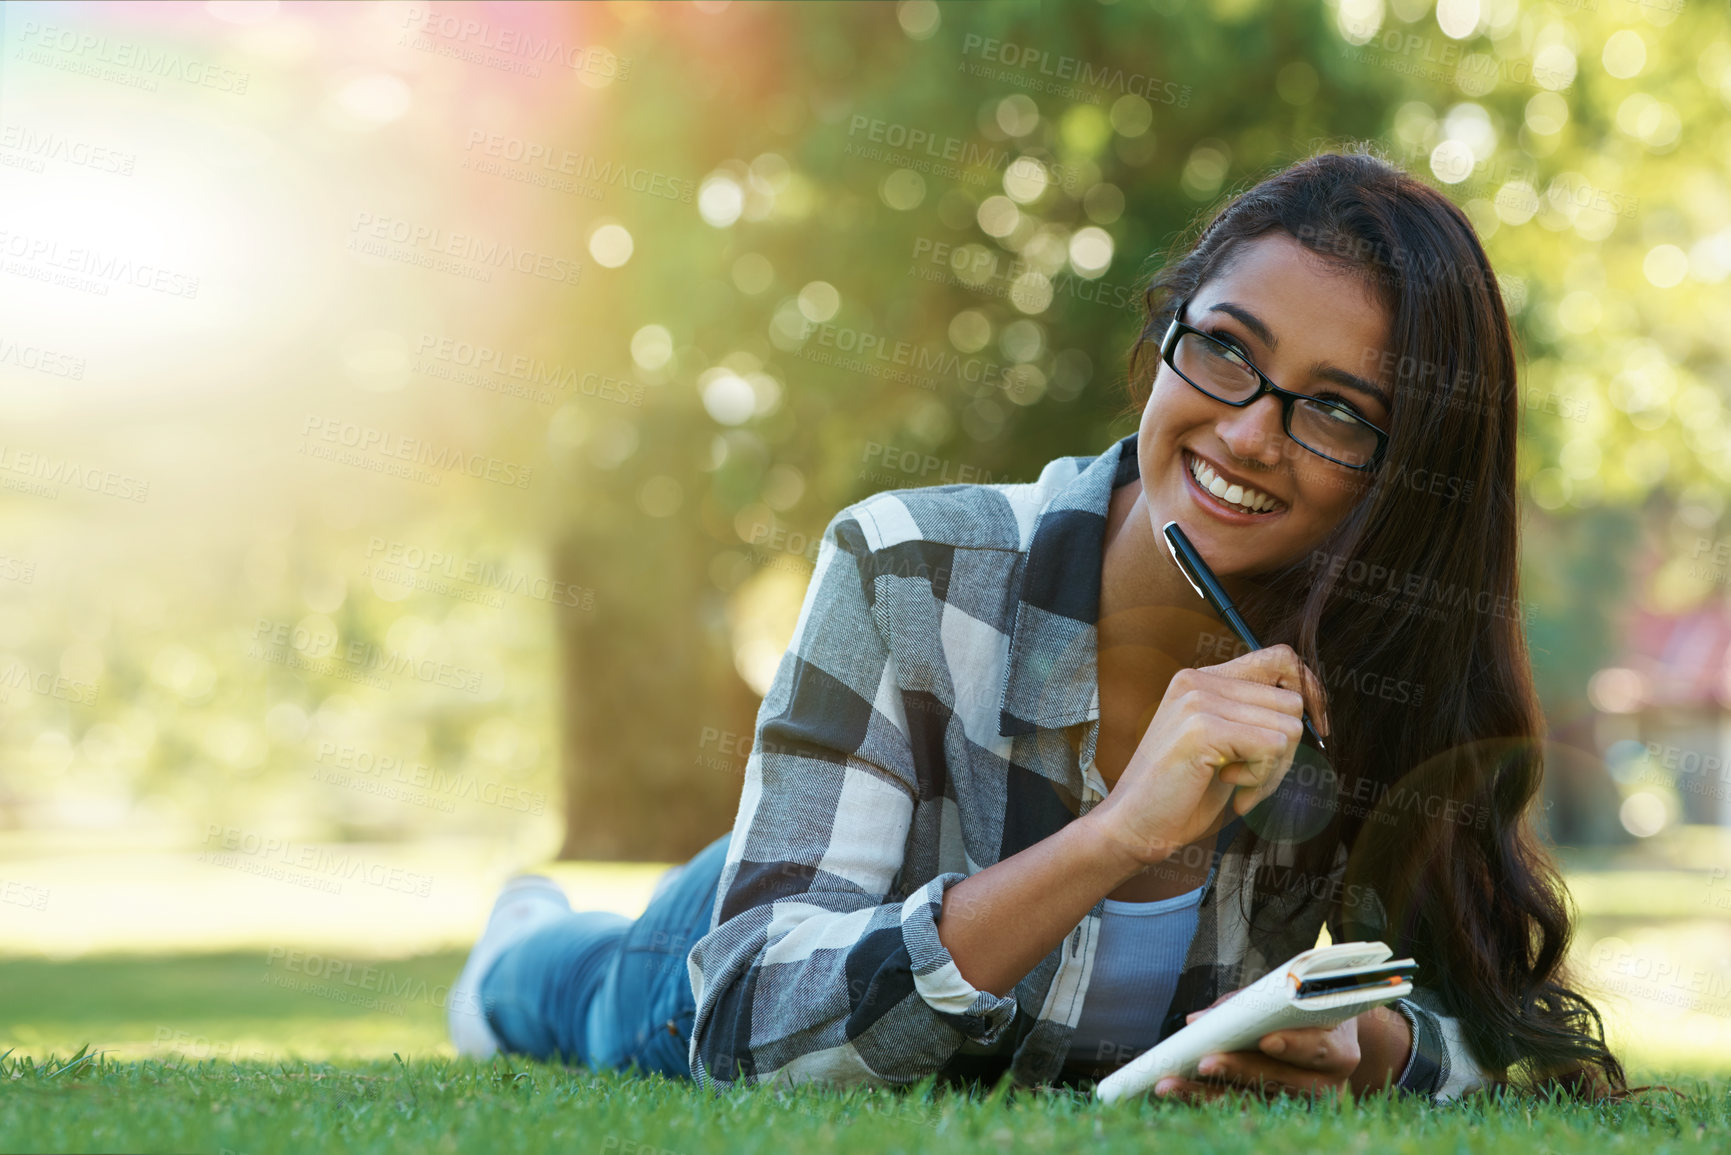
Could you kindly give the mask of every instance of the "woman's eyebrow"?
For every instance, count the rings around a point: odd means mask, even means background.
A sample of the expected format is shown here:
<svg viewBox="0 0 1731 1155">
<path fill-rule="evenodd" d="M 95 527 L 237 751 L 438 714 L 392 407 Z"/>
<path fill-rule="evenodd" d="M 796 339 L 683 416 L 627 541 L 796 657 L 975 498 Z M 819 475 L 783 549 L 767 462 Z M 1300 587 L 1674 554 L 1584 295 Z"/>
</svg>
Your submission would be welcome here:
<svg viewBox="0 0 1731 1155">
<path fill-rule="evenodd" d="M 1380 401 L 1386 410 L 1392 411 L 1392 400 L 1385 391 L 1363 378 L 1337 367 L 1322 362 L 1312 366 L 1312 376 L 1330 381 L 1373 397 Z"/>
<path fill-rule="evenodd" d="M 1235 318 L 1243 324 L 1265 345 L 1271 350 L 1277 349 L 1278 342 L 1269 329 L 1263 322 L 1247 309 L 1232 302 L 1219 302 L 1211 307 L 1210 312 L 1223 312 Z"/>
<path fill-rule="evenodd" d="M 1384 390 L 1367 380 L 1340 368 L 1323 363 L 1312 366 L 1311 375 L 1359 391 L 1380 401 L 1386 409 L 1392 409 L 1392 400 Z M 1232 302 L 1218 302 L 1208 311 L 1226 313 L 1244 325 L 1271 351 L 1277 348 L 1278 340 L 1262 320 L 1244 307 Z"/>
</svg>

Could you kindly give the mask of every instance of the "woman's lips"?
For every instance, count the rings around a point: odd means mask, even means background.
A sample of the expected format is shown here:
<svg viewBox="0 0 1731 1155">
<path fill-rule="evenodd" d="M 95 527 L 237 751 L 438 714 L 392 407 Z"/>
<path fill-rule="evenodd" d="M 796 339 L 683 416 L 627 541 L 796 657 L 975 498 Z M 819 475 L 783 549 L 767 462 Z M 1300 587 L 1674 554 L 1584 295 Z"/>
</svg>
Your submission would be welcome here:
<svg viewBox="0 0 1731 1155">
<path fill-rule="evenodd" d="M 1192 471 L 1193 455 L 1188 451 L 1181 451 L 1180 466 L 1185 485 L 1193 500 L 1201 509 L 1222 521 L 1235 525 L 1262 525 L 1280 516 L 1289 508 L 1283 505 L 1266 512 L 1254 513 L 1242 510 L 1227 504 L 1199 485 Z"/>
</svg>

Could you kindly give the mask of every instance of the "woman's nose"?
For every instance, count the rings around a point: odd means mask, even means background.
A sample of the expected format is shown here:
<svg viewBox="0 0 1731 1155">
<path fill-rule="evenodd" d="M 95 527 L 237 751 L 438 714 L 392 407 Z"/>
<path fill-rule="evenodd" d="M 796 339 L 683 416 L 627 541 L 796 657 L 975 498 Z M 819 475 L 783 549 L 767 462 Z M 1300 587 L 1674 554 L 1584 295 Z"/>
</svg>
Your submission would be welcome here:
<svg viewBox="0 0 1731 1155">
<path fill-rule="evenodd" d="M 1241 460 L 1257 460 L 1270 465 L 1277 464 L 1282 458 L 1286 436 L 1283 424 L 1283 414 L 1280 398 L 1267 393 L 1250 405 L 1237 409 L 1228 409 L 1216 423 L 1217 432 L 1228 449 Z"/>
</svg>

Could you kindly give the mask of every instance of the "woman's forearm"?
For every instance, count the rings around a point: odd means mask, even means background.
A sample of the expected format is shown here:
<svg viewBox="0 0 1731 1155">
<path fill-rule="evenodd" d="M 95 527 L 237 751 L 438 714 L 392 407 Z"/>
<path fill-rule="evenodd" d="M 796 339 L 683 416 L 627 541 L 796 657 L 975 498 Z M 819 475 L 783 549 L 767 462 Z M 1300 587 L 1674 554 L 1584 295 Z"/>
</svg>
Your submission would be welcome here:
<svg viewBox="0 0 1731 1155">
<path fill-rule="evenodd" d="M 1067 823 L 1054 834 L 952 886 L 945 893 L 937 925 L 939 937 L 964 979 L 976 988 L 1004 997 L 1062 940 L 1100 900 L 1147 866 L 1105 835 L 1098 822 L 1085 815 Z"/>
<path fill-rule="evenodd" d="M 1413 1042 L 1411 1029 L 1403 1015 L 1390 1006 L 1382 1006 L 1358 1016 L 1359 1063 L 1348 1079 L 1355 1093 L 1380 1090 L 1386 1085 L 1392 1087 L 1405 1069 Z"/>
</svg>

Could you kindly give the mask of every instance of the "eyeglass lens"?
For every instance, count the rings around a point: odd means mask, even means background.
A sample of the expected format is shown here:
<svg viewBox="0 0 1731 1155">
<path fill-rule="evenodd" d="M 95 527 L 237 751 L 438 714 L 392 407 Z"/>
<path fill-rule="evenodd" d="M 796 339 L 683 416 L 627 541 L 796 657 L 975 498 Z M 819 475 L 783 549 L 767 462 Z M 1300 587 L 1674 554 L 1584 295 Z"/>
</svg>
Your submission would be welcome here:
<svg viewBox="0 0 1731 1155">
<path fill-rule="evenodd" d="M 1340 407 L 1313 400 L 1299 400 L 1288 409 L 1286 433 L 1305 447 L 1348 464 L 1358 464 L 1369 459 L 1378 445 L 1375 430 Z M 1245 360 L 1230 347 L 1198 334 L 1184 331 L 1177 342 L 1173 357 L 1177 370 L 1198 388 L 1222 401 L 1238 402 L 1254 394 L 1260 387 L 1260 378 Z"/>
</svg>

